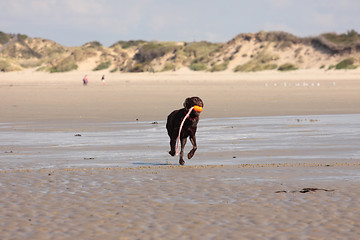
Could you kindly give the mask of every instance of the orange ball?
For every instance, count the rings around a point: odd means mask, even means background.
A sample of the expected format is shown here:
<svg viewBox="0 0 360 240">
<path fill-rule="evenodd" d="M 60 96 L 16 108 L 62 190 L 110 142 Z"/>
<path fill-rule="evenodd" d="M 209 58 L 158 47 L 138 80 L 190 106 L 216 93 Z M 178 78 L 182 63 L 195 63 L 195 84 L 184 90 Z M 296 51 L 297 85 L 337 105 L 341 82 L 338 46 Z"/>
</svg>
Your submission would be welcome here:
<svg viewBox="0 0 360 240">
<path fill-rule="evenodd" d="M 197 112 L 202 112 L 203 108 L 199 106 L 195 105 L 193 109 Z"/>
</svg>

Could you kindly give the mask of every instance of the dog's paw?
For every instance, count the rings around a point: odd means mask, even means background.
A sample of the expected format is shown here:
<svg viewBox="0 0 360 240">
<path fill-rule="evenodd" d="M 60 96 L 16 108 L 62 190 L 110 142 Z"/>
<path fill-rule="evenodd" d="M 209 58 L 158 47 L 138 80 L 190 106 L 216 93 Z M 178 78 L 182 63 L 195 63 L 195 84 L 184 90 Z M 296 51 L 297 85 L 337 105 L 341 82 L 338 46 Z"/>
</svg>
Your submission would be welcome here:
<svg viewBox="0 0 360 240">
<path fill-rule="evenodd" d="M 188 154 L 187 156 L 189 160 L 190 159 L 194 156 L 196 150 L 192 149 Z"/>
<path fill-rule="evenodd" d="M 171 156 L 175 156 L 175 151 L 169 151 L 169 153 Z"/>
<path fill-rule="evenodd" d="M 179 162 L 180 165 L 184 165 L 185 163 L 186 162 L 182 159 L 180 159 Z"/>
</svg>

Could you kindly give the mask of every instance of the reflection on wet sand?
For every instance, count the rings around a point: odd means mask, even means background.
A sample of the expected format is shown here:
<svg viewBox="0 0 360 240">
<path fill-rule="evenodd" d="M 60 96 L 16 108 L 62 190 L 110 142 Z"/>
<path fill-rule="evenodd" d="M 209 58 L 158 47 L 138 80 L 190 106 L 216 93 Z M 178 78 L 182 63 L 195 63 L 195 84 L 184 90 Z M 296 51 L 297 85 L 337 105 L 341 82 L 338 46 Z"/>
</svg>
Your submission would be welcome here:
<svg viewBox="0 0 360 240">
<path fill-rule="evenodd" d="M 196 156 L 191 160 L 185 163 L 190 166 L 203 165 L 271 164 L 276 163 L 322 163 L 358 162 L 360 158 L 358 146 L 360 145 L 360 115 L 356 114 L 348 115 L 287 116 L 230 118 L 218 119 L 201 119 L 198 130 L 198 142 L 199 148 Z M 167 154 L 169 146 L 163 120 L 156 123 L 141 122 L 70 124 L 63 123 L 59 124 L 19 123 L 3 123 L 0 127 L 0 154 L 1 170 L 18 169 L 32 169 L 87 168 L 159 166 L 164 165 L 177 165 L 177 160 Z"/>
</svg>

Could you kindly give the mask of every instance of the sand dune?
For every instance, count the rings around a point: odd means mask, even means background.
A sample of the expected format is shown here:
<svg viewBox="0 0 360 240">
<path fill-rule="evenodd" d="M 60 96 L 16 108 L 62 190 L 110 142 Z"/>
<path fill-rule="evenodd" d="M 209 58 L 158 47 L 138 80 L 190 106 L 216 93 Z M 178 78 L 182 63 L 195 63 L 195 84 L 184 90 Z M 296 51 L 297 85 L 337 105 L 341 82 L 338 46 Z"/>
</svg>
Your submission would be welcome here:
<svg viewBox="0 0 360 240">
<path fill-rule="evenodd" d="M 226 43 L 213 43 L 204 41 L 198 42 L 172 42 L 120 41 L 109 47 L 102 46 L 99 42 L 93 41 L 78 47 L 66 47 L 49 40 L 38 38 L 31 38 L 25 35 L 1 33 L 0 50 L 0 70 L 4 72 L 28 69 L 35 67 L 40 71 L 51 72 L 64 72 L 76 70 L 85 70 L 90 71 L 104 69 L 114 72 L 145 72 L 152 70 L 157 72 L 170 71 L 177 69 L 190 68 L 197 71 L 239 71 L 246 72 L 281 69 L 286 65 L 298 69 L 331 69 L 335 68 L 348 69 L 356 68 L 359 64 L 359 34 L 355 31 L 350 31 L 345 34 L 322 34 L 316 37 L 301 38 L 285 32 L 262 32 L 239 34 Z"/>
</svg>

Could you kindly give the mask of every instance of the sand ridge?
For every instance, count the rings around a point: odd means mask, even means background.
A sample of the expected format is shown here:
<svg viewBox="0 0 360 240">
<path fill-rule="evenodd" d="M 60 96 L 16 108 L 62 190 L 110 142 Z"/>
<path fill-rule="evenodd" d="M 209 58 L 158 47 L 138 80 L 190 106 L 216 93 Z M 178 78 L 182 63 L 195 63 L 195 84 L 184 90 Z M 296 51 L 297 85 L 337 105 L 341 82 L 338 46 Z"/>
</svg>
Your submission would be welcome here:
<svg viewBox="0 0 360 240">
<path fill-rule="evenodd" d="M 307 163 L 280 163 L 258 164 L 243 164 L 225 165 L 221 164 L 217 165 L 185 165 L 181 166 L 177 164 L 174 165 L 170 164 L 163 164 L 147 166 L 131 167 L 98 167 L 76 168 L 72 168 L 42 169 L 22 169 L 4 170 L 0 170 L 0 174 L 12 173 L 21 172 L 35 172 L 46 173 L 46 171 L 50 175 L 56 172 L 73 171 L 96 171 L 100 170 L 115 171 L 122 171 L 145 170 L 170 169 L 200 169 L 223 168 L 273 168 L 288 167 L 286 168 L 307 167 L 332 167 L 355 166 L 360 166 L 360 163 L 348 162 L 324 163 L 309 162 Z"/>
</svg>

